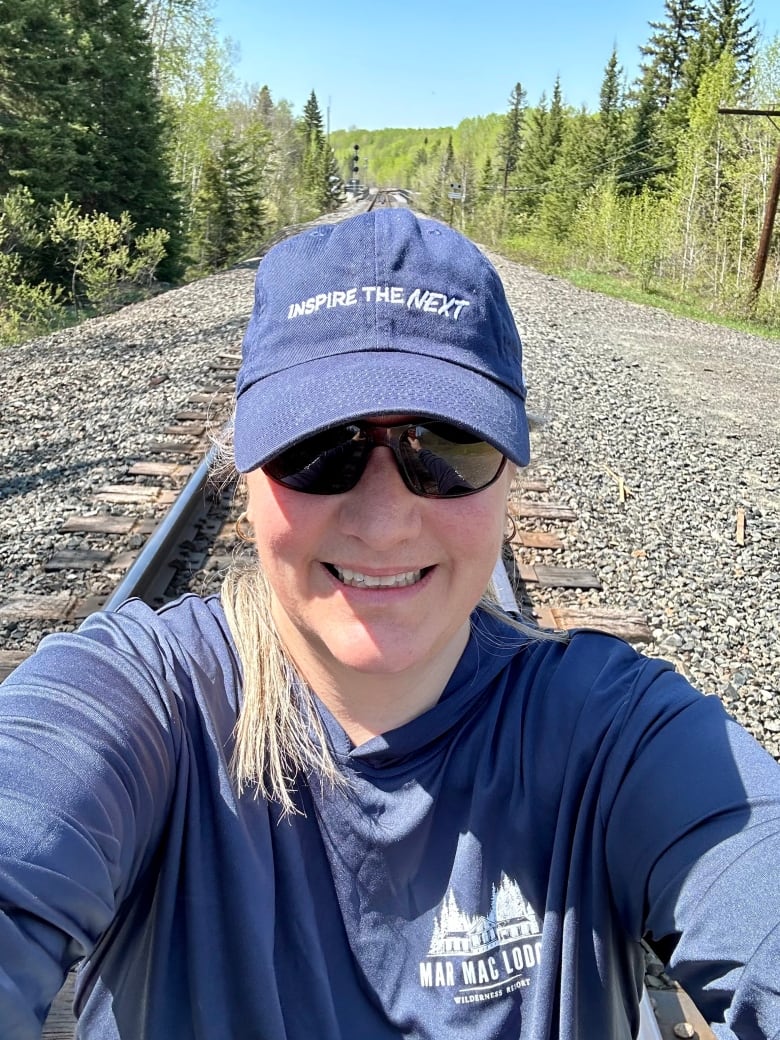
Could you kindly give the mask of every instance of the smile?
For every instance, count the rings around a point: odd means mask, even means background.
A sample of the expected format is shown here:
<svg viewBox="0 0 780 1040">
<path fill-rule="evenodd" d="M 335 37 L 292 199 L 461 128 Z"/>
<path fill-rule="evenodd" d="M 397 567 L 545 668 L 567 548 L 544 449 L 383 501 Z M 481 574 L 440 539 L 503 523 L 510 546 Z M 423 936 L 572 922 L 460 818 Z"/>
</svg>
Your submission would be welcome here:
<svg viewBox="0 0 780 1040">
<path fill-rule="evenodd" d="M 424 572 L 420 570 L 410 571 L 388 575 L 369 575 L 328 564 L 328 569 L 345 585 L 358 588 L 396 588 L 410 586 L 421 580 Z"/>
</svg>

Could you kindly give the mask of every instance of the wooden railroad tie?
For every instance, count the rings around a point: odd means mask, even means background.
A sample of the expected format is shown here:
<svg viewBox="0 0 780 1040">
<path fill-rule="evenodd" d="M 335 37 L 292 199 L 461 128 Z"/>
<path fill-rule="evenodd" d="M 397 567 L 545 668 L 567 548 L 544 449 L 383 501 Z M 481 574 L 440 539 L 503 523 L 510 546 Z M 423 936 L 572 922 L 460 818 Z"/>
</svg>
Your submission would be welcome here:
<svg viewBox="0 0 780 1040">
<path fill-rule="evenodd" d="M 208 367 L 218 382 L 203 387 L 189 396 L 188 405 L 175 413 L 174 422 L 164 428 L 163 434 L 176 440 L 156 442 L 147 449 L 154 454 L 174 451 L 190 455 L 204 452 L 204 442 L 209 424 L 214 424 L 214 411 L 228 413 L 235 396 L 231 387 L 240 359 L 239 354 L 223 352 Z M 43 595 L 16 593 L 0 603 L 0 621 L 29 620 L 66 624 L 79 621 L 101 608 L 108 596 L 76 597 L 67 591 Z M 141 548 L 118 551 L 85 546 L 75 549 L 61 549 L 44 563 L 44 570 L 51 572 L 70 570 L 101 570 L 119 575 L 128 570 Z M 133 537 L 142 544 L 158 524 L 154 519 L 97 513 L 89 516 L 71 517 L 60 527 L 60 532 L 76 534 Z M 95 495 L 95 503 L 101 505 L 171 507 L 177 496 L 177 490 L 170 488 L 152 487 L 136 482 L 103 486 Z M 146 459 L 131 465 L 126 472 L 130 478 L 149 478 L 168 481 L 179 487 L 194 473 L 195 465 Z M 28 657 L 31 651 L 2 648 L 0 652 L 0 682 Z M 164 379 L 155 377 L 155 385 Z"/>
<path fill-rule="evenodd" d="M 11 620 L 37 620 L 49 622 L 69 623 L 81 621 L 90 614 L 100 609 L 105 601 L 105 597 L 90 596 L 80 599 L 66 592 L 38 595 L 26 593 L 18 593 L 0 604 L 0 621 Z M 30 651 L 25 651 L 2 649 L 0 653 L 0 682 L 30 655 Z"/>
<path fill-rule="evenodd" d="M 533 604 L 533 589 L 585 589 L 602 590 L 602 584 L 597 574 L 589 569 L 523 562 L 521 549 L 528 548 L 556 550 L 564 547 L 560 536 L 547 530 L 527 529 L 518 524 L 511 542 L 515 563 L 515 577 L 522 585 L 530 601 L 535 617 L 542 627 L 562 630 L 577 628 L 597 629 L 617 635 L 631 642 L 649 642 L 653 637 L 645 619 L 636 611 L 593 605 Z M 575 509 L 557 503 L 520 497 L 509 501 L 509 513 L 514 519 L 541 522 L 570 522 L 578 519 Z M 529 481 L 519 485 L 517 490 L 520 494 L 531 491 L 544 493 L 549 490 L 543 482 Z"/>
</svg>

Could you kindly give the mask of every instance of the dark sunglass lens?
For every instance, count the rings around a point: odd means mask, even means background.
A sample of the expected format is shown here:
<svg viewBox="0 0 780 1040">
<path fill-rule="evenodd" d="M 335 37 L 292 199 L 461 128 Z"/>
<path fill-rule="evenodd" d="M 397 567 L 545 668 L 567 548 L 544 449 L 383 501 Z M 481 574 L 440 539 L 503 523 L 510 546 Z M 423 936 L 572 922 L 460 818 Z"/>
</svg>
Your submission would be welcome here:
<svg viewBox="0 0 780 1040">
<path fill-rule="evenodd" d="M 486 487 L 496 479 L 506 460 L 499 450 L 462 429 L 449 424 L 432 422 L 424 426 L 411 427 L 402 439 L 401 448 L 409 479 L 416 493 L 436 497 L 460 497 L 474 493 Z"/>
<path fill-rule="evenodd" d="M 264 466 L 265 472 L 276 481 L 292 489 L 311 494 L 336 494 L 343 493 L 355 487 L 364 470 L 371 446 L 357 426 L 350 425 L 327 430 L 292 446 Z"/>
</svg>

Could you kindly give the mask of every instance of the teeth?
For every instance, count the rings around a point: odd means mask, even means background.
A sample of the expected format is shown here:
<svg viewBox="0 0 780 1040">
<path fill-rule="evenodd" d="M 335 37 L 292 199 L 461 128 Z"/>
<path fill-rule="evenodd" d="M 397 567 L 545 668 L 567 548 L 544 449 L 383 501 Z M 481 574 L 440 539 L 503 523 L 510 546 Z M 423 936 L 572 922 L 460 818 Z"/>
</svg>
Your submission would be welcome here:
<svg viewBox="0 0 780 1040">
<path fill-rule="evenodd" d="M 376 576 L 368 575 L 337 567 L 334 564 L 333 569 L 341 582 L 348 586 L 364 588 L 378 588 L 383 587 L 390 588 L 410 586 L 420 580 L 422 575 L 420 570 L 401 573 L 393 575 Z"/>
</svg>

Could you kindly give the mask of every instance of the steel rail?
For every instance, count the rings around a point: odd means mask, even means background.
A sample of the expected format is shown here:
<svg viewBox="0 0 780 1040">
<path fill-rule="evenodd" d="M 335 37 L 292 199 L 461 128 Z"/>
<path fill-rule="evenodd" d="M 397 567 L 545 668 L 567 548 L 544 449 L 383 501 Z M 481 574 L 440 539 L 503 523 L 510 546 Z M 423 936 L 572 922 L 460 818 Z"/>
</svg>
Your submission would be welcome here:
<svg viewBox="0 0 780 1040">
<path fill-rule="evenodd" d="M 125 576 L 101 609 L 109 611 L 115 610 L 121 603 L 131 598 L 139 598 L 149 601 L 161 584 L 163 591 L 170 579 L 165 580 L 163 569 L 170 560 L 177 545 L 183 540 L 186 532 L 204 511 L 204 494 L 209 478 L 209 474 L 217 449 L 213 447 L 202 461 L 142 549 Z"/>
<path fill-rule="evenodd" d="M 173 555 L 173 550 L 184 539 L 184 535 L 203 511 L 203 496 L 216 449 L 212 449 L 203 460 L 143 548 L 123 579 L 103 605 L 102 610 L 112 611 L 129 598 L 141 598 L 150 603 L 156 593 L 164 591 L 170 579 L 166 580 L 162 570 Z M 305 224 L 291 225 L 281 230 L 264 244 L 258 257 L 250 258 L 255 261 L 262 256 L 274 245 L 309 227 L 315 226 L 318 222 L 314 220 Z"/>
</svg>

